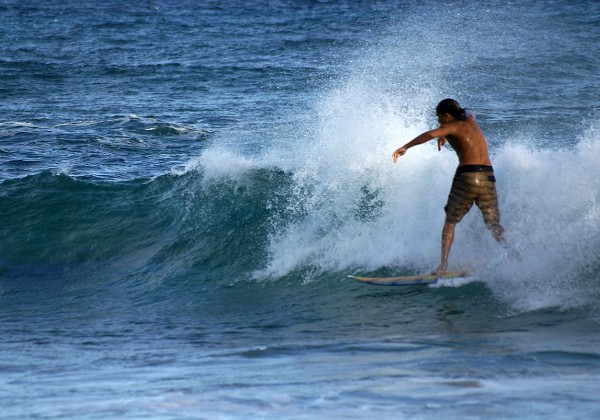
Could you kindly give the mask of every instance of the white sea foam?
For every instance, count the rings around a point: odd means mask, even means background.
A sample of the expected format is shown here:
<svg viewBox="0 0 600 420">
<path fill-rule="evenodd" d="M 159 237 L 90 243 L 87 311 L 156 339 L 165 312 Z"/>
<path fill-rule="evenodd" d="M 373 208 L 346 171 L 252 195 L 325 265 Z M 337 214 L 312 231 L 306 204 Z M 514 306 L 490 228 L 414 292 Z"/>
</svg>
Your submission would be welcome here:
<svg viewBox="0 0 600 420">
<path fill-rule="evenodd" d="M 173 168 L 172 173 L 176 175 L 182 175 L 191 171 L 201 169 L 203 173 L 205 181 L 209 183 L 218 180 L 228 179 L 233 180 L 241 180 L 249 171 L 261 167 L 260 160 L 255 160 L 243 156 L 239 153 L 219 147 L 211 148 L 204 151 L 201 156 L 191 159 L 184 165 Z"/>
</svg>

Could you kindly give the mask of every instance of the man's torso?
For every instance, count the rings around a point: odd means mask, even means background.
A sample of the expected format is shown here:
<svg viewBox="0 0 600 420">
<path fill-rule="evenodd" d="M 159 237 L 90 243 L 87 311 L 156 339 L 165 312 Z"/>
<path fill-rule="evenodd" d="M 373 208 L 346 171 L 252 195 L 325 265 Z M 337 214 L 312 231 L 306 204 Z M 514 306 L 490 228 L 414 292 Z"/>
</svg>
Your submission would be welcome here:
<svg viewBox="0 0 600 420">
<path fill-rule="evenodd" d="M 459 159 L 459 166 L 466 165 L 492 165 L 489 157 L 487 143 L 483 134 L 471 116 L 465 121 L 455 121 L 451 123 L 456 125 L 455 130 L 455 134 L 446 136 L 446 138 L 456 153 Z"/>
</svg>

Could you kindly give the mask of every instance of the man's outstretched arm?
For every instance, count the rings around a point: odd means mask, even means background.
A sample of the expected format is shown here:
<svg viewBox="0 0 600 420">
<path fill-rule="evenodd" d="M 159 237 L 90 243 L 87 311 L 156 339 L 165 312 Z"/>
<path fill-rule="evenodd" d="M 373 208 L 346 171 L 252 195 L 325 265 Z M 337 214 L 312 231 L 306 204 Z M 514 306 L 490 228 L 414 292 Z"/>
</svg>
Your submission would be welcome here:
<svg viewBox="0 0 600 420">
<path fill-rule="evenodd" d="M 426 132 L 421 134 L 400 148 L 396 150 L 393 154 L 393 162 L 396 163 L 398 158 L 406 153 L 409 148 L 419 145 L 428 141 L 435 138 L 443 138 L 452 133 L 450 127 L 439 127 L 439 128 L 432 130 Z M 438 150 L 441 146 L 438 142 Z"/>
</svg>

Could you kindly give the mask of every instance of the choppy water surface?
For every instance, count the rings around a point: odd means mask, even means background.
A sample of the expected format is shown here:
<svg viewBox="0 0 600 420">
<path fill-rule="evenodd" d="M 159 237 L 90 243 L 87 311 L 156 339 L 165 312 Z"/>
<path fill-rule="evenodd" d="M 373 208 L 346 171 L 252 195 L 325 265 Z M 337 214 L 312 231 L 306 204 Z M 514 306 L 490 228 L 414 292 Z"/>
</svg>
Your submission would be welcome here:
<svg viewBox="0 0 600 420">
<path fill-rule="evenodd" d="M 442 8 L 435 2 L 160 2 L 126 5 L 4 1 L 0 6 L 0 94 L 3 102 L 0 124 L 0 399 L 4 417 L 324 418 L 538 417 L 591 418 L 598 416 L 600 264 L 598 257 L 600 231 L 599 114 L 598 3 L 561 1 L 512 4 L 457 2 Z M 475 114 L 489 140 L 507 237 L 523 253 L 520 260 L 506 259 L 473 210 L 458 227 L 450 264 L 475 268 L 473 277 L 426 287 L 383 288 L 355 283 L 346 274 L 402 275 L 428 271 L 437 265 L 444 206 L 457 160 L 453 153 L 431 145 L 413 149 L 394 166 L 391 152 L 435 123 L 434 106 L 444 97 L 454 97 Z"/>
</svg>

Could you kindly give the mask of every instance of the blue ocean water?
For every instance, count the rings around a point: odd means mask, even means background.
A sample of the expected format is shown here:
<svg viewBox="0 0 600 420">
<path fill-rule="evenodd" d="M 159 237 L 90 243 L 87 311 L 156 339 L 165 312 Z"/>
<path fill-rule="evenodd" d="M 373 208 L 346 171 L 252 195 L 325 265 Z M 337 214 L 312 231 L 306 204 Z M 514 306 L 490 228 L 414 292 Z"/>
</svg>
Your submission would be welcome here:
<svg viewBox="0 0 600 420">
<path fill-rule="evenodd" d="M 600 311 L 600 165 L 600 53 L 600 4 L 596 1 L 471 2 L 403 1 L 160 1 L 95 3 L 1 0 L 0 7 L 0 408 L 2 418 L 371 418 L 592 418 L 600 416 Z M 489 140 L 507 238 L 521 251 L 521 260 L 509 260 L 491 238 L 475 210 L 458 225 L 450 266 L 475 268 L 471 278 L 424 287 L 385 288 L 354 283 L 346 274 L 402 275 L 429 271 L 438 263 L 443 210 L 457 158 L 449 149 L 438 152 L 434 144 L 412 149 L 394 166 L 391 152 L 435 123 L 434 106 L 444 97 L 453 97 L 475 114 Z"/>
</svg>

